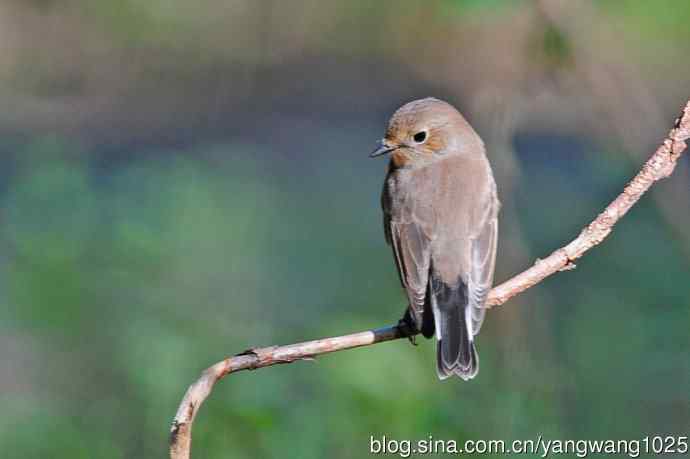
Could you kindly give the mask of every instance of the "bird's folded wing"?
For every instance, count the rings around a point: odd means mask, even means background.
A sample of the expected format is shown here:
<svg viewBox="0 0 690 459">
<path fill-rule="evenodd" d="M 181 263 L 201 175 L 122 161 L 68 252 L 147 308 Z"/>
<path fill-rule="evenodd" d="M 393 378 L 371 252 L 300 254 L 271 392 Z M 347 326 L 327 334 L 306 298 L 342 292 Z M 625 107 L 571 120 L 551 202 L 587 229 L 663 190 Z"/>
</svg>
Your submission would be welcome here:
<svg viewBox="0 0 690 459">
<path fill-rule="evenodd" d="M 472 318 L 471 329 L 474 336 L 479 332 L 485 315 L 484 303 L 492 286 L 496 255 L 498 226 L 497 219 L 498 204 L 495 200 L 487 209 L 478 233 L 471 239 L 471 267 L 468 282 L 468 300 Z"/>
<path fill-rule="evenodd" d="M 413 310 L 418 327 L 422 326 L 421 319 L 423 314 L 428 280 L 430 259 L 430 240 L 421 227 L 414 222 L 399 222 L 386 218 L 385 224 L 387 238 L 394 251 L 397 269 L 402 283 L 407 292 L 411 306 Z"/>
</svg>

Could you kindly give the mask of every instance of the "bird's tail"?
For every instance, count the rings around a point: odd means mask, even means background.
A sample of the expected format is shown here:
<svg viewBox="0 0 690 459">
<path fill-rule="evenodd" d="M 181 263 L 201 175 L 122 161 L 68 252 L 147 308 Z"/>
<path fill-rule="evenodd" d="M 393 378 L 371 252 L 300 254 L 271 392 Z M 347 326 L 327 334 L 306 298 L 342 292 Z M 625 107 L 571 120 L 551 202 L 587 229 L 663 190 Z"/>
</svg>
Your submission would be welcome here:
<svg viewBox="0 0 690 459">
<path fill-rule="evenodd" d="M 478 372 L 478 357 L 471 330 L 471 313 L 467 298 L 467 288 L 463 281 L 454 286 L 450 286 L 437 279 L 432 279 L 432 296 L 431 300 L 434 315 L 437 340 L 437 371 L 439 378 L 445 379 L 454 374 L 465 380 L 474 378 Z"/>
</svg>

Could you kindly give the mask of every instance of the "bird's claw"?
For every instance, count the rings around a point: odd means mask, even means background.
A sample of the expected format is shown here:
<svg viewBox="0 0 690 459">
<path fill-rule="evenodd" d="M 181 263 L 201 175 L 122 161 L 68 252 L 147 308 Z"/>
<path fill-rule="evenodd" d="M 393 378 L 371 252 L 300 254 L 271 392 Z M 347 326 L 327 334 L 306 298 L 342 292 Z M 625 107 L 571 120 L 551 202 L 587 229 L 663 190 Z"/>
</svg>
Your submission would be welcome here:
<svg viewBox="0 0 690 459">
<path fill-rule="evenodd" d="M 412 345 L 417 346 L 416 337 L 416 326 L 410 315 L 408 311 L 398 322 L 398 326 L 401 331 L 406 334 L 407 339 Z"/>
</svg>

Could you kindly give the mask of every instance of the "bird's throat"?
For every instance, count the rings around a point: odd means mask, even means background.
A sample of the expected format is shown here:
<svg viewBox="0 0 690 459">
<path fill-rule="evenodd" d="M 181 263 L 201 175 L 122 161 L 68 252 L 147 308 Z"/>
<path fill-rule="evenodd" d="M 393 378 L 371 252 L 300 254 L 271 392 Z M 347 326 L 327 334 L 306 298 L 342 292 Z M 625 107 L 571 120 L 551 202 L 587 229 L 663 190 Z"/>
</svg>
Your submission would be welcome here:
<svg viewBox="0 0 690 459">
<path fill-rule="evenodd" d="M 404 154 L 399 150 L 397 150 L 391 154 L 391 161 L 394 167 L 396 168 L 400 168 L 404 167 L 409 164 L 410 159 Z"/>
</svg>

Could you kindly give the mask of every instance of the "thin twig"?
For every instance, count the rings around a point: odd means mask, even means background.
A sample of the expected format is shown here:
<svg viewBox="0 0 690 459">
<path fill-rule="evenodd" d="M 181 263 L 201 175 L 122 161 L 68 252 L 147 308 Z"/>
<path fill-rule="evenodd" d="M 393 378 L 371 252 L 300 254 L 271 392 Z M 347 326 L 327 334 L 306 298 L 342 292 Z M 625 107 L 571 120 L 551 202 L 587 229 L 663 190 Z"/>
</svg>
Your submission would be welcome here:
<svg viewBox="0 0 690 459">
<path fill-rule="evenodd" d="M 535 285 L 554 273 L 574 268 L 574 262 L 590 249 L 604 240 L 609 234 L 613 227 L 655 182 L 670 175 L 673 171 L 678 159 L 687 146 L 685 142 L 690 136 L 690 100 L 684 109 L 667 138 L 615 200 L 571 242 L 545 258 L 537 261 L 533 266 L 492 289 L 487 300 L 487 308 L 503 304 L 512 297 Z M 170 454 L 171 459 L 190 459 L 192 424 L 200 406 L 208 396 L 216 382 L 231 373 L 244 370 L 252 370 L 269 366 L 313 358 L 318 355 L 394 340 L 412 335 L 411 330 L 399 325 L 395 325 L 353 334 L 310 341 L 289 345 L 252 349 L 224 360 L 206 369 L 198 380 L 189 387 L 179 407 L 171 427 Z"/>
</svg>

